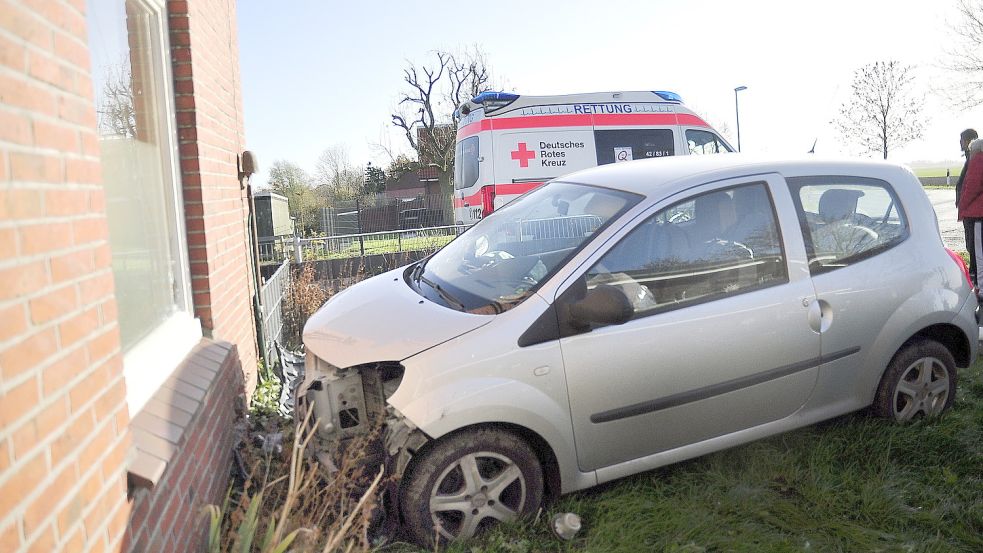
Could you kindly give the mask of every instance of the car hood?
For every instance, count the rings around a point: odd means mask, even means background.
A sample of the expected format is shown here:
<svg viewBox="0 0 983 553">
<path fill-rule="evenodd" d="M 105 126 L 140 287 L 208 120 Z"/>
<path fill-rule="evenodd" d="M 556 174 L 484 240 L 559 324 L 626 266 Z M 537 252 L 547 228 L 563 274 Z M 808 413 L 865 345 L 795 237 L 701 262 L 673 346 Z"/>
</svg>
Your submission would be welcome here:
<svg viewBox="0 0 983 553">
<path fill-rule="evenodd" d="M 308 352 L 339 368 L 377 361 L 400 361 L 424 350 L 476 329 L 492 321 L 495 315 L 480 315 L 461 312 L 435 303 L 422 297 L 409 287 L 403 277 L 403 269 L 397 269 L 361 282 L 334 296 L 307 321 L 303 335 L 304 343 Z"/>
</svg>

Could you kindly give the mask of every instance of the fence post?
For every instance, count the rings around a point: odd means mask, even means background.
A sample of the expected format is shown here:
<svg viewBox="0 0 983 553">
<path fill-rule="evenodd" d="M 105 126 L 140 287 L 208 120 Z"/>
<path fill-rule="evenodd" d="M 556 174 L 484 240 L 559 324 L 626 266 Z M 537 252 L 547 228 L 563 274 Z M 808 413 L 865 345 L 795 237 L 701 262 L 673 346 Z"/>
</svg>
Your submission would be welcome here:
<svg viewBox="0 0 983 553">
<path fill-rule="evenodd" d="M 357 229 L 359 234 L 360 252 L 361 257 L 365 257 L 364 244 L 364 239 L 361 218 L 360 200 L 356 197 L 356 207 Z"/>
<path fill-rule="evenodd" d="M 303 255 L 299 236 L 295 233 L 293 236 L 294 256 L 294 261 L 299 264 L 303 262 Z"/>
</svg>

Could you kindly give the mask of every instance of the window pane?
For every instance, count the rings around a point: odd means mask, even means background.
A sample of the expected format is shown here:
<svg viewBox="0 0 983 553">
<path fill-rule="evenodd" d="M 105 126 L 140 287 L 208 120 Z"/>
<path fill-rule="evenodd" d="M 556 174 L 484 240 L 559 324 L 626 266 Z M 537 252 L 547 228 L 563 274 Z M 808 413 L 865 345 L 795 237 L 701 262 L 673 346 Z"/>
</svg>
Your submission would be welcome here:
<svg viewBox="0 0 983 553">
<path fill-rule="evenodd" d="M 597 160 L 598 165 L 641 159 L 670 156 L 674 155 L 674 141 L 671 129 L 638 129 L 636 130 L 603 130 L 595 131 L 595 137 Z"/>
<path fill-rule="evenodd" d="M 455 188 L 458 189 L 468 188 L 474 185 L 478 179 L 479 164 L 478 145 L 479 138 L 476 136 L 472 136 L 458 143 L 456 147 L 455 164 Z"/>
<path fill-rule="evenodd" d="M 601 259 L 587 274 L 588 287 L 606 284 L 619 286 L 633 303 L 636 315 L 658 312 L 787 282 L 787 271 L 772 202 L 764 184 L 757 183 L 701 195 L 662 210 L 638 226 Z"/>
<path fill-rule="evenodd" d="M 90 40 L 103 176 L 122 343 L 125 352 L 182 306 L 183 283 L 174 279 L 181 269 L 176 225 L 174 187 L 166 161 L 168 148 L 162 108 L 164 84 L 162 78 L 165 58 L 161 48 L 158 16 L 138 2 L 98 2 L 91 0 L 88 4 Z"/>
<path fill-rule="evenodd" d="M 686 130 L 686 137 L 690 154 L 697 155 L 723 153 L 731 151 L 722 140 L 713 133 L 708 131 L 694 130 Z"/>
<path fill-rule="evenodd" d="M 463 188 L 462 167 L 463 164 L 462 159 L 462 143 L 458 142 L 455 147 L 454 183 L 455 189 Z"/>
<path fill-rule="evenodd" d="M 908 235 L 907 224 L 895 196 L 887 183 L 876 179 L 835 177 L 801 177 L 788 180 L 798 212 L 812 272 L 817 274 L 848 265 L 877 254 L 903 241 Z"/>
</svg>

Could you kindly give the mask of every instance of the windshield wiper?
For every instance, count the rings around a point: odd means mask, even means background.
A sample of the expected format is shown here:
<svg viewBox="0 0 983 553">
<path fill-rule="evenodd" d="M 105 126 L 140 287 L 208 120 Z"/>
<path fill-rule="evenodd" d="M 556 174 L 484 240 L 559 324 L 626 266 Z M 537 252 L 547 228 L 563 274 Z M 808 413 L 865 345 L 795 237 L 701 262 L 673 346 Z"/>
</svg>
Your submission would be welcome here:
<svg viewBox="0 0 983 553">
<path fill-rule="evenodd" d="M 417 282 L 422 281 L 428 285 L 438 293 L 438 295 L 448 303 L 451 304 L 461 311 L 465 310 L 464 304 L 457 299 L 438 284 L 423 276 L 421 270 L 421 274 L 417 275 Z"/>
<path fill-rule="evenodd" d="M 420 262 L 416 265 L 411 273 L 411 280 L 418 283 L 422 274 L 423 268 L 426 262 L 425 260 Z"/>
</svg>

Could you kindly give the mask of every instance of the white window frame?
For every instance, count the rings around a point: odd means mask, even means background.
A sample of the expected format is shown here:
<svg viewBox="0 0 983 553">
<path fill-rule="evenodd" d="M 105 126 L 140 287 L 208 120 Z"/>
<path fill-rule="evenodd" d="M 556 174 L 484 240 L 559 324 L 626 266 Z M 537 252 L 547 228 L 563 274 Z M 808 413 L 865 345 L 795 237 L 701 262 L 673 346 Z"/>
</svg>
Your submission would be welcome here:
<svg viewBox="0 0 983 553">
<path fill-rule="evenodd" d="M 176 263 L 174 277 L 177 290 L 176 312 L 160 324 L 149 334 L 123 353 L 124 376 L 127 392 L 126 397 L 131 419 L 140 411 L 173 373 L 187 355 L 202 339 L 201 323 L 194 314 L 180 166 L 170 50 L 167 27 L 167 13 L 164 0 L 133 0 L 153 14 L 148 39 L 150 43 L 155 90 L 158 111 L 156 115 L 160 130 L 160 149 L 165 189 L 170 191 L 169 199 L 174 207 L 170 215 L 175 235 L 170 237 Z"/>
</svg>

